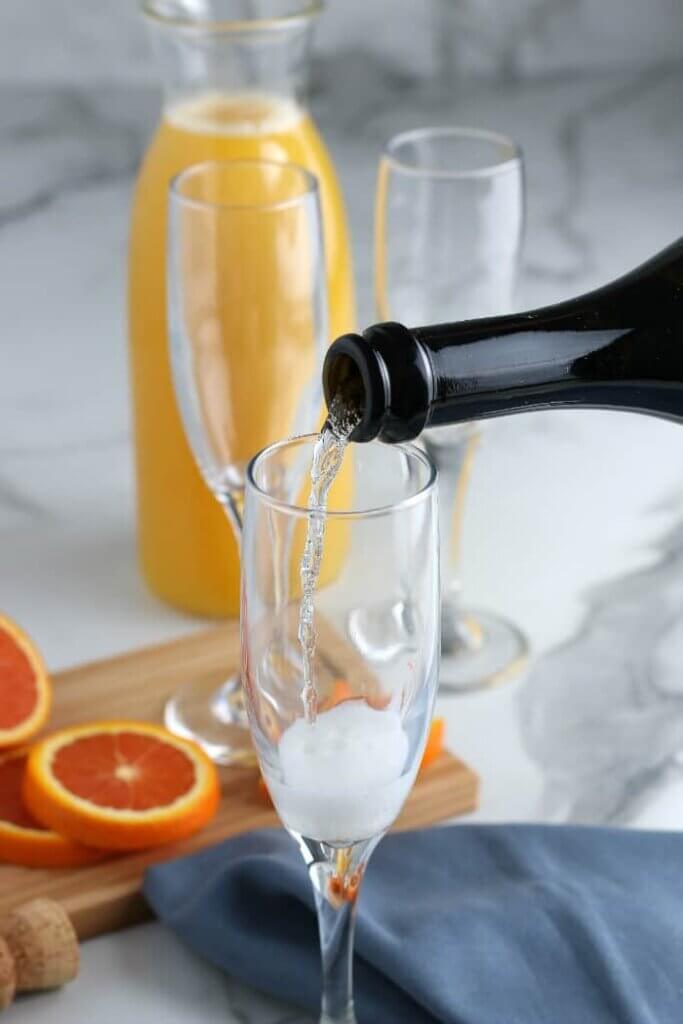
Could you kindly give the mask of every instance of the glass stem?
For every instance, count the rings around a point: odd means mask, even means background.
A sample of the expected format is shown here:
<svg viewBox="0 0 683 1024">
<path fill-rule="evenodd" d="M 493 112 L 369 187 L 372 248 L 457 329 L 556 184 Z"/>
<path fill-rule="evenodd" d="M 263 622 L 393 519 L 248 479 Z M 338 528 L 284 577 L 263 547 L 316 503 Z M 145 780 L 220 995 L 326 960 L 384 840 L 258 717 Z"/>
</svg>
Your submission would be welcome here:
<svg viewBox="0 0 683 1024">
<path fill-rule="evenodd" d="M 479 441 L 479 433 L 475 428 L 460 427 L 448 434 L 448 428 L 425 432 L 422 437 L 423 444 L 439 471 L 439 510 L 442 623 L 442 642 L 444 651 L 458 647 L 469 649 L 478 647 L 478 638 L 470 633 L 470 627 L 463 617 L 461 609 L 461 585 L 459 568 L 464 506 L 473 461 Z"/>
<path fill-rule="evenodd" d="M 323 986 L 321 1024 L 356 1024 L 353 1002 L 352 975 L 356 899 L 344 899 L 336 907 L 325 894 L 315 890 L 321 951 Z"/>
<path fill-rule="evenodd" d="M 353 1000 L 353 948 L 356 904 L 360 886 L 369 858 L 382 836 L 340 847 L 308 839 L 293 833 L 306 863 L 315 894 L 322 961 L 322 1013 L 320 1024 L 356 1024 Z"/>
</svg>

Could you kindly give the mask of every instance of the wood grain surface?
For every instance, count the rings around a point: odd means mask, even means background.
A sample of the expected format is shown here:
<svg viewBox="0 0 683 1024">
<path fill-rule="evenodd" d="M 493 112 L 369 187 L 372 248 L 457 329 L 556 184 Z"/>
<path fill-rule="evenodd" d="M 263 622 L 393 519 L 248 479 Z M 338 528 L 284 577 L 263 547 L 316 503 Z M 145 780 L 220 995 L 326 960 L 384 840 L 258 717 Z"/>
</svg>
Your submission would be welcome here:
<svg viewBox="0 0 683 1024">
<path fill-rule="evenodd" d="M 48 895 L 62 902 L 73 919 L 81 939 L 124 927 L 150 916 L 140 890 L 145 869 L 155 862 L 187 854 L 244 831 L 278 825 L 278 817 L 257 793 L 257 769 L 244 767 L 222 769 L 223 800 L 217 816 L 201 833 L 182 843 L 118 857 L 99 864 L 75 869 L 32 869 L 0 864 L 0 913 L 37 895 Z M 172 642 L 74 668 L 54 675 L 55 700 L 50 729 L 86 721 L 121 718 L 161 721 L 165 698 L 185 681 L 199 679 L 218 685 L 239 663 L 238 625 L 232 622 Z M 395 828 L 403 829 L 429 825 L 474 809 L 479 785 L 476 775 L 456 757 L 446 753 L 419 777 Z M 349 653 L 334 631 L 327 627 L 322 645 L 335 671 L 349 670 Z"/>
</svg>

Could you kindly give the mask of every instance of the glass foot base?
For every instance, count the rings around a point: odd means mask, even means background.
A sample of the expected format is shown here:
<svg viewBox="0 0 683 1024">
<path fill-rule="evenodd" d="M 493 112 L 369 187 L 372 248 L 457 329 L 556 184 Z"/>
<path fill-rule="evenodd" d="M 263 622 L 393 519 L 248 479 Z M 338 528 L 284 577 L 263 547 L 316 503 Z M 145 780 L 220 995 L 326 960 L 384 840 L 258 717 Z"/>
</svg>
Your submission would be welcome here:
<svg viewBox="0 0 683 1024">
<path fill-rule="evenodd" d="M 459 629 L 442 632 L 442 645 L 439 689 L 441 693 L 464 693 L 499 685 L 517 676 L 528 663 L 529 647 L 525 636 L 514 624 L 488 611 L 459 610 Z"/>
<path fill-rule="evenodd" d="M 240 765 L 257 763 L 251 742 L 241 683 L 239 676 L 233 676 L 220 686 L 204 682 L 189 683 L 182 687 L 167 701 L 164 711 L 164 721 L 167 728 L 175 734 L 197 742 L 214 762 L 221 765 Z"/>
</svg>

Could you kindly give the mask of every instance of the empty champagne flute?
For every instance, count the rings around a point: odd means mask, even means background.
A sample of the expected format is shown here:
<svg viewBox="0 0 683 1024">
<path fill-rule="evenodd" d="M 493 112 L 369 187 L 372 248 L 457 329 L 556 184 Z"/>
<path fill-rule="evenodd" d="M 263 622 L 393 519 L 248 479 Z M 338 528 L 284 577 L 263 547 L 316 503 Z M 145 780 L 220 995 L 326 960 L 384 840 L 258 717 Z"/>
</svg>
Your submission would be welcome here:
<svg viewBox="0 0 683 1024">
<path fill-rule="evenodd" d="M 371 444 L 347 447 L 344 460 L 356 446 L 353 477 L 337 478 L 330 490 L 326 514 L 310 506 L 309 474 L 318 439 L 317 434 L 275 444 L 256 457 L 247 472 L 243 530 L 241 623 L 243 684 L 255 749 L 276 810 L 301 850 L 315 892 L 323 969 L 322 1024 L 353 1024 L 352 967 L 354 912 L 361 882 L 370 855 L 399 812 L 416 778 L 434 706 L 439 658 L 439 575 L 436 470 L 426 454 L 413 446 Z M 414 626 L 411 642 L 385 667 L 368 663 L 349 641 L 345 627 L 349 610 L 377 601 L 394 601 L 409 581 Z M 312 659 L 313 710 L 306 697 L 298 628 L 302 604 L 301 565 L 306 539 L 311 529 L 317 537 L 324 527 L 320 566 L 328 581 L 315 592 L 313 624 L 316 650 Z"/>
<path fill-rule="evenodd" d="M 512 311 L 523 233 L 524 211 L 523 165 L 520 149 L 511 139 L 493 132 L 457 127 L 432 127 L 401 133 L 390 140 L 380 161 L 376 200 L 375 241 L 375 290 L 379 318 L 417 325 L 484 317 Z M 458 566 L 464 499 L 472 461 L 482 433 L 479 426 L 467 424 L 423 432 L 421 441 L 438 468 L 440 489 L 442 612 L 442 661 L 440 686 L 445 690 L 466 691 L 502 682 L 524 666 L 528 650 L 526 639 L 517 626 L 489 610 L 469 609 L 462 601 Z M 410 628 L 410 606 L 401 601 L 381 616 L 354 616 L 351 624 L 356 643 L 385 657 L 389 635 L 398 646 Z"/>
<path fill-rule="evenodd" d="M 320 371 L 327 338 L 327 295 L 318 184 L 314 175 L 295 164 L 264 160 L 237 160 L 196 164 L 181 172 L 170 184 L 167 259 L 169 341 L 174 386 L 186 437 L 202 476 L 232 524 L 237 543 L 246 465 L 255 453 L 278 438 L 316 428 L 322 409 Z M 213 759 L 223 765 L 253 759 L 239 674 L 220 685 L 189 682 L 168 700 L 164 718 L 169 728 L 200 743 Z"/>
</svg>

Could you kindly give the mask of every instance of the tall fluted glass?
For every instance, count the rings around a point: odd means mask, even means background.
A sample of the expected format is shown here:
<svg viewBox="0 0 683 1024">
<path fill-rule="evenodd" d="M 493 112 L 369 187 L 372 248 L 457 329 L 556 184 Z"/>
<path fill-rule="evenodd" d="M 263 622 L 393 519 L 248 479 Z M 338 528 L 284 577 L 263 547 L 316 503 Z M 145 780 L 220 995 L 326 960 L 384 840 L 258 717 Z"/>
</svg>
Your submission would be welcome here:
<svg viewBox="0 0 683 1024">
<path fill-rule="evenodd" d="M 510 138 L 491 132 L 460 127 L 433 127 L 403 133 L 393 137 L 384 150 L 378 173 L 375 231 L 375 289 L 379 318 L 415 325 L 477 318 L 511 312 L 522 244 L 524 217 L 524 183 L 521 150 Z M 520 630 L 512 623 L 487 610 L 473 610 L 463 604 L 458 567 L 465 493 L 473 458 L 482 434 L 476 424 L 424 432 L 421 440 L 439 470 L 442 557 L 442 689 L 467 690 L 498 683 L 523 667 L 528 646 Z M 369 648 L 386 626 L 354 618 L 355 635 Z M 393 635 L 402 634 L 408 609 L 401 602 L 384 616 Z"/>
<path fill-rule="evenodd" d="M 413 784 L 423 752 L 436 694 L 439 656 L 439 575 L 436 471 L 426 454 L 413 446 L 350 445 L 344 459 L 354 459 L 353 487 L 333 485 L 326 514 L 322 566 L 341 549 L 345 551 L 339 570 L 316 592 L 314 619 L 317 641 L 312 675 L 318 707 L 314 723 L 307 717 L 303 689 L 304 676 L 297 629 L 301 602 L 300 559 L 309 522 L 322 513 L 308 509 L 310 468 L 316 435 L 279 443 L 260 454 L 248 469 L 244 513 L 241 623 L 243 680 L 254 744 L 265 781 L 282 822 L 298 843 L 314 887 L 318 916 L 323 974 L 322 1024 L 355 1024 L 352 990 L 353 929 L 356 901 L 370 854 L 397 816 Z M 368 662 L 351 642 L 346 629 L 349 610 L 397 600 L 409 581 L 413 612 L 412 642 L 380 667 Z"/>
<path fill-rule="evenodd" d="M 264 160 L 205 162 L 182 171 L 170 185 L 168 256 L 168 312 L 171 364 L 176 397 L 187 440 L 204 480 L 229 519 L 238 540 L 245 468 L 256 451 L 279 438 L 313 428 L 321 414 L 321 365 L 327 334 L 325 267 L 317 178 L 298 165 Z M 166 705 L 166 722 L 174 731 L 197 740 L 218 763 L 232 763 L 252 757 L 238 675 L 218 689 L 203 682 L 188 683 Z"/>
</svg>

